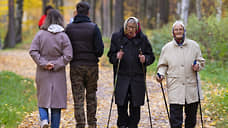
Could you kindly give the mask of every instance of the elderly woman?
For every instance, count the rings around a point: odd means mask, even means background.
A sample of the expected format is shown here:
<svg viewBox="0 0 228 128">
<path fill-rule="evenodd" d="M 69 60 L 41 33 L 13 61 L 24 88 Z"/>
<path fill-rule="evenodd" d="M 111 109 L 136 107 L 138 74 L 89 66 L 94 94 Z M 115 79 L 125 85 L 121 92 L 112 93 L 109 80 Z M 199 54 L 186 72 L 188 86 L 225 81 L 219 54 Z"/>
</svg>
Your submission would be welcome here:
<svg viewBox="0 0 228 128">
<path fill-rule="evenodd" d="M 115 101 L 117 105 L 118 115 L 117 126 L 120 128 L 127 128 L 125 127 L 133 128 L 137 128 L 140 120 L 140 106 L 144 104 L 145 92 L 145 87 L 144 74 L 143 70 L 146 71 L 146 66 L 152 64 L 155 58 L 153 54 L 151 45 L 146 36 L 142 33 L 138 19 L 134 17 L 129 17 L 124 23 L 124 28 L 117 32 L 112 35 L 110 50 L 108 53 L 109 60 L 113 65 L 114 72 L 114 76 L 115 76 L 118 63 L 118 60 L 120 60 L 120 64 L 119 68 L 118 77 L 115 90 Z M 128 115 L 128 104 L 130 103 L 129 112 L 130 112 Z M 142 51 L 142 54 L 139 53 Z"/>
<path fill-rule="evenodd" d="M 183 106 L 185 109 L 186 118 L 185 121 L 185 128 L 194 128 L 196 124 L 196 119 L 197 109 L 199 101 L 197 89 L 196 72 L 200 71 L 204 66 L 204 59 L 202 58 L 201 51 L 199 46 L 194 40 L 186 39 L 185 34 L 185 28 L 184 24 L 180 21 L 176 21 L 173 25 L 172 31 L 174 39 L 170 42 L 165 45 L 162 49 L 157 68 L 159 73 L 161 77 L 157 76 L 156 78 L 158 82 L 162 82 L 162 81 L 166 75 L 168 92 L 168 96 L 170 107 L 171 128 L 181 128 L 183 121 Z M 196 59 L 197 63 L 193 64 Z M 201 91 L 200 96 L 202 99 Z"/>
<path fill-rule="evenodd" d="M 36 76 L 37 94 L 39 111 L 40 115 L 41 124 L 41 128 L 48 128 L 48 108 L 52 109 L 51 110 L 51 128 L 58 128 L 60 123 L 61 111 L 62 108 L 66 108 L 67 94 L 65 67 L 72 58 L 72 47 L 70 41 L 68 37 L 64 32 L 63 23 L 63 17 L 57 10 L 51 9 L 46 18 L 45 22 L 41 29 L 36 35 L 32 42 L 29 52 L 31 56 L 37 65 Z"/>
</svg>

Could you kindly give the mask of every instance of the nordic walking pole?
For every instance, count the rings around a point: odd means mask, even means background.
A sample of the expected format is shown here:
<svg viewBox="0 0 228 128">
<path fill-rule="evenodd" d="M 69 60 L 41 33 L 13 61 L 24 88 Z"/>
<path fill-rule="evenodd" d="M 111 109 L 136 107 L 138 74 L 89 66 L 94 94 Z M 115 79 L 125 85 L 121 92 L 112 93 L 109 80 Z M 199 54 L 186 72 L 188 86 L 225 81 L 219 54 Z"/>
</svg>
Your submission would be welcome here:
<svg viewBox="0 0 228 128">
<path fill-rule="evenodd" d="M 109 127 L 109 123 L 111 115 L 113 101 L 116 88 L 117 79 L 119 70 L 120 62 L 122 60 L 118 59 L 117 68 L 115 76 L 114 84 L 114 88 L 112 96 L 110 109 L 108 118 L 107 127 L 105 128 L 108 128 Z M 123 46 L 121 45 L 120 51 L 122 51 L 123 50 Z"/>
<path fill-rule="evenodd" d="M 145 87 L 146 91 L 146 95 L 148 107 L 149 116 L 151 128 L 152 128 L 152 121 L 150 109 L 149 100 L 147 88 L 146 81 L 146 74 L 144 69 L 144 65 L 145 64 L 141 63 L 142 64 L 142 68 L 144 76 Z M 141 48 L 139 50 L 140 55 L 143 55 Z"/>
<path fill-rule="evenodd" d="M 195 70 L 196 78 L 197 85 L 198 97 L 200 110 L 201 120 L 201 124 L 202 128 L 203 128 L 203 119 L 202 114 L 201 103 L 200 98 L 199 87 L 198 76 L 198 72 L 196 71 Z M 195 60 L 193 64 L 194 65 L 196 65 L 197 61 Z"/>
<path fill-rule="evenodd" d="M 164 100 L 167 113 L 170 125 L 171 125 L 170 119 L 170 115 L 168 109 L 168 107 L 165 95 L 163 87 L 162 82 L 160 82 L 161 89 L 163 94 L 163 98 Z M 157 74 L 160 79 L 161 77 L 161 76 L 158 72 Z"/>
</svg>

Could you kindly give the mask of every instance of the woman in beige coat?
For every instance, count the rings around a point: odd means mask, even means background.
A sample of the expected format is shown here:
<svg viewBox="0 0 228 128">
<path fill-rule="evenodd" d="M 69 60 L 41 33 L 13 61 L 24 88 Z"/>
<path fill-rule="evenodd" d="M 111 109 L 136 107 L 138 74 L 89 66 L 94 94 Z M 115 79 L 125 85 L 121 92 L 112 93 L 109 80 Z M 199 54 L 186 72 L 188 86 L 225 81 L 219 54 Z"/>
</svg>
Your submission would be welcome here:
<svg viewBox="0 0 228 128">
<path fill-rule="evenodd" d="M 162 77 L 156 77 L 157 81 L 161 83 L 165 75 L 166 77 L 167 86 L 168 92 L 168 96 L 170 107 L 170 119 L 172 128 L 181 128 L 183 121 L 183 106 L 185 109 L 186 118 L 185 121 L 185 128 L 194 128 L 196 124 L 196 117 L 197 109 L 199 101 L 197 89 L 196 72 L 200 71 L 204 66 L 204 59 L 202 58 L 201 51 L 199 45 L 195 41 L 185 38 L 185 28 L 184 24 L 180 21 L 176 21 L 173 25 L 173 29 L 172 30 L 174 39 L 170 42 L 165 45 L 162 49 L 157 68 L 159 73 Z M 201 87 L 199 82 L 200 90 L 200 98 L 202 98 Z M 194 60 L 198 61 L 194 66 L 193 64 Z"/>
<path fill-rule="evenodd" d="M 34 61 L 37 65 L 36 76 L 37 94 L 39 111 L 40 115 L 41 124 L 41 128 L 45 128 L 48 127 L 48 108 L 51 108 L 51 128 L 58 128 L 59 126 L 61 114 L 61 108 L 66 108 L 67 94 L 66 78 L 65 67 L 72 58 L 72 47 L 69 39 L 67 35 L 65 34 L 63 26 L 63 19 L 60 13 L 56 10 L 52 9 L 48 14 L 46 18 L 45 23 L 41 28 L 41 29 L 36 35 L 32 42 L 29 52 Z"/>
</svg>

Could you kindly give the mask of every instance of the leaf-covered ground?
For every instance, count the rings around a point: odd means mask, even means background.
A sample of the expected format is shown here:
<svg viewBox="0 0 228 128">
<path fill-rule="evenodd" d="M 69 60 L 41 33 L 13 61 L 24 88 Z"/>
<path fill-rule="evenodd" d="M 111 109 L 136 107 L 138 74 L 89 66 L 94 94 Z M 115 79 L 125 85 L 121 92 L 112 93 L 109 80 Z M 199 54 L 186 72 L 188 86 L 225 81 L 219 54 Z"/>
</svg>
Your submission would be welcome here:
<svg viewBox="0 0 228 128">
<path fill-rule="evenodd" d="M 113 79 L 112 68 L 110 67 L 100 66 L 99 72 L 99 76 L 97 96 L 98 101 L 97 116 L 97 120 L 98 128 L 105 128 L 107 124 L 107 120 L 110 107 L 112 91 L 113 91 L 113 85 L 112 83 Z M 11 71 L 23 76 L 35 79 L 35 71 L 36 67 L 35 64 L 29 56 L 28 51 L 24 50 L 8 50 L 6 51 L 0 51 L 0 71 L 6 70 Z M 147 76 L 147 85 L 149 96 L 150 104 L 150 108 L 152 117 L 153 127 L 156 128 L 166 128 L 170 126 L 168 121 L 161 90 L 159 84 L 155 82 L 154 78 L 151 76 Z M 69 67 L 67 67 L 67 74 L 68 92 L 68 96 L 67 101 L 68 105 L 67 109 L 62 111 L 61 123 L 60 128 L 74 128 L 75 124 L 73 104 L 72 94 L 71 89 L 69 75 Z M 39 128 L 38 111 L 36 111 L 27 114 L 22 123 L 17 128 Z M 148 112 L 147 102 L 146 101 L 141 110 L 141 118 L 139 126 L 141 128 L 149 128 L 150 126 Z M 111 119 L 110 124 L 110 128 L 116 128 L 117 111 L 115 103 L 113 106 Z M 213 128 L 213 126 L 210 126 L 212 120 L 208 117 L 204 117 L 205 128 Z M 200 127 L 200 117 L 198 114 L 198 120 L 197 127 Z"/>
</svg>

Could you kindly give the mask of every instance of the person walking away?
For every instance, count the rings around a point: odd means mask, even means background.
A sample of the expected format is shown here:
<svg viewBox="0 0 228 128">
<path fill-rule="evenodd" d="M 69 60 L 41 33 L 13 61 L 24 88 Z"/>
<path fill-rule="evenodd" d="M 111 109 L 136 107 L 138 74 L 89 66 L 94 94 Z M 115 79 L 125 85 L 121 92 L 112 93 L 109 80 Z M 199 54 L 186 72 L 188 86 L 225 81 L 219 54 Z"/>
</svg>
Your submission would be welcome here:
<svg viewBox="0 0 228 128">
<path fill-rule="evenodd" d="M 70 39 L 72 44 L 73 50 L 73 58 L 70 64 L 70 74 L 74 104 L 74 110 L 76 122 L 76 128 L 85 128 L 85 117 L 84 102 L 84 98 L 86 98 L 87 121 L 89 128 L 96 128 L 97 124 L 96 114 L 97 106 L 97 100 L 96 93 L 97 89 L 98 73 L 98 65 L 99 57 L 101 57 L 103 53 L 104 47 L 101 34 L 99 29 L 96 24 L 91 22 L 88 16 L 90 7 L 87 2 L 79 2 L 76 6 L 76 10 L 77 14 L 74 18 L 74 21 L 66 27 L 66 32 Z"/>
<path fill-rule="evenodd" d="M 198 108 L 199 100 L 197 89 L 197 84 L 195 72 L 199 72 L 204 66 L 205 62 L 204 58 L 202 56 L 200 48 L 198 44 L 194 41 L 186 38 L 185 33 L 186 29 L 184 25 L 181 21 L 176 21 L 173 25 L 172 31 L 174 39 L 163 47 L 161 52 L 157 68 L 158 72 L 162 77 L 156 76 L 157 81 L 160 82 L 166 77 L 167 86 L 168 92 L 168 98 L 170 106 L 170 119 L 172 128 L 181 128 L 183 121 L 183 108 L 184 106 L 186 116 L 185 121 L 185 128 L 194 128 L 196 124 L 197 106 Z M 200 87 L 200 98 L 202 99 L 201 85 Z M 197 62 L 194 66 L 193 62 L 196 60 Z"/>
<path fill-rule="evenodd" d="M 67 96 L 67 91 L 66 78 L 65 67 L 72 58 L 72 47 L 70 41 L 68 37 L 64 32 L 64 23 L 62 15 L 56 10 L 52 9 L 48 14 L 45 20 L 45 24 L 41 28 L 41 30 L 37 33 L 32 42 L 29 52 L 32 58 L 37 65 L 36 74 L 37 95 L 39 111 L 41 123 L 41 128 L 47 128 L 49 123 L 48 112 L 48 108 L 52 109 L 51 110 L 51 128 L 59 128 L 60 121 L 61 115 L 61 109 L 66 108 Z"/>
<path fill-rule="evenodd" d="M 117 80 L 115 91 L 115 102 L 117 105 L 118 116 L 117 123 L 118 128 L 137 128 L 140 120 L 140 106 L 144 105 L 145 96 L 146 84 L 144 80 L 144 70 L 146 73 L 146 67 L 153 63 L 155 59 L 150 42 L 148 40 L 141 30 L 138 18 L 130 17 L 126 20 L 125 20 L 123 28 L 121 28 L 119 32 L 115 32 L 112 36 L 110 49 L 108 53 L 109 60 L 111 64 L 113 64 L 114 75 L 115 77 L 118 61 L 120 59 L 119 71 L 117 75 L 118 79 Z M 128 109 L 130 113 L 128 115 Z M 129 106 L 128 108 L 128 104 L 130 104 Z M 141 53 L 142 50 L 142 55 Z"/>
<path fill-rule="evenodd" d="M 46 6 L 48 7 L 45 7 L 45 9 L 44 13 L 41 17 L 38 23 L 38 27 L 41 28 L 42 24 L 43 25 L 45 21 L 45 19 L 50 10 L 54 8 L 50 5 Z"/>
</svg>

